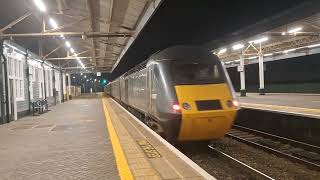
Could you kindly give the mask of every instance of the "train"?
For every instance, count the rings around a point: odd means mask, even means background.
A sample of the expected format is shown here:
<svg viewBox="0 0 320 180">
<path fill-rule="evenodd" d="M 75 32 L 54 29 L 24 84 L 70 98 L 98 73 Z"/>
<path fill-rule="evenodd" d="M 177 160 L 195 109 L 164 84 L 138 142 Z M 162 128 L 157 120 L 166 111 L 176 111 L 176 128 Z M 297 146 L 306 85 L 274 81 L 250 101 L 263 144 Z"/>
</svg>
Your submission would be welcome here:
<svg viewBox="0 0 320 180">
<path fill-rule="evenodd" d="M 236 98 L 234 90 L 225 67 L 217 56 L 203 48 L 195 46 L 184 46 L 180 45 L 167 48 L 150 56 L 148 59 L 106 85 L 105 88 L 105 93 L 110 96 L 132 112 L 139 116 L 141 120 L 156 132 L 170 142 L 195 141 L 206 141 L 223 137 L 230 129 L 236 117 L 239 104 Z"/>
</svg>

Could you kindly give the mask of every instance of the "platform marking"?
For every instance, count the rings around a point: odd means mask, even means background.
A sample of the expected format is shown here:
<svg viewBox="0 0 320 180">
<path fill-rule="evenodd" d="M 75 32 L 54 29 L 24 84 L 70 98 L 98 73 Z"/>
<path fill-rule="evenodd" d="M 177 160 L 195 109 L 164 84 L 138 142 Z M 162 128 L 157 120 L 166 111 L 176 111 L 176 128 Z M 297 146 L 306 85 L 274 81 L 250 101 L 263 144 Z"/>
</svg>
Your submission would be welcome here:
<svg viewBox="0 0 320 180">
<path fill-rule="evenodd" d="M 110 116 L 107 106 L 106 102 L 105 104 L 105 99 L 102 99 L 104 111 L 106 119 L 106 123 L 109 134 L 113 149 L 116 160 L 117 165 L 120 178 L 123 180 L 132 180 L 134 179 L 131 172 L 127 161 L 125 157 L 125 155 L 121 146 L 116 132 L 113 126 Z"/>
<path fill-rule="evenodd" d="M 147 157 L 150 158 L 160 158 L 162 157 L 158 151 L 146 140 L 138 140 L 137 142 L 141 148 L 144 152 Z"/>
<path fill-rule="evenodd" d="M 240 106 L 245 108 L 249 108 L 265 110 L 280 112 L 287 113 L 295 114 L 300 115 L 312 116 L 319 117 L 320 115 L 320 109 L 314 109 L 297 107 L 287 106 L 272 105 L 266 104 L 245 103 L 244 103 L 240 103 Z"/>
</svg>

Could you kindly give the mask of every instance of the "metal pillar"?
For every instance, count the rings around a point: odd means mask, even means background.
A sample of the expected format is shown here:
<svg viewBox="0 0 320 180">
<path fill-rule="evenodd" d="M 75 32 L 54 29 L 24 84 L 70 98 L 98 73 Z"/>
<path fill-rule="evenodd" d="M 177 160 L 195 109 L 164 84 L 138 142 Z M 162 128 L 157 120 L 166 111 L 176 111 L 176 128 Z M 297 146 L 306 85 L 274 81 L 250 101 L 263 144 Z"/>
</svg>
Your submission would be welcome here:
<svg viewBox="0 0 320 180">
<path fill-rule="evenodd" d="M 263 57 L 262 53 L 259 53 L 259 94 L 261 95 L 265 95 L 264 86 L 264 68 Z"/>
<path fill-rule="evenodd" d="M 68 74 L 67 78 L 68 82 L 67 80 L 68 83 L 67 90 L 67 100 L 69 100 L 69 96 L 71 95 L 71 74 Z"/>
<path fill-rule="evenodd" d="M 26 72 L 27 77 L 27 81 L 28 95 L 28 108 L 30 114 L 31 111 L 31 95 L 30 88 L 31 90 L 30 77 L 30 68 L 28 64 L 28 50 L 26 50 L 25 61 L 26 65 L 26 69 L 27 73 Z"/>
<path fill-rule="evenodd" d="M 240 73 L 240 79 L 241 85 L 240 92 L 240 96 L 246 96 L 245 80 L 245 70 L 244 59 L 244 55 L 241 55 L 240 58 L 240 67 L 239 65 L 238 70 Z"/>
<path fill-rule="evenodd" d="M 5 109 L 6 119 L 6 123 L 9 123 L 10 121 L 9 113 L 10 115 L 9 108 L 10 108 L 9 105 L 9 97 L 8 95 L 9 91 L 8 84 L 9 84 L 8 80 L 9 82 L 7 64 L 7 59 L 3 53 L 3 41 L 1 44 L 2 48 L 1 46 L 1 55 L 3 59 L 3 64 L 4 68 L 3 70 L 4 78 L 5 90 L 4 88 L 5 94 L 5 103 L 6 107 Z"/>
<path fill-rule="evenodd" d="M 0 57 L 0 97 L 1 105 L 0 103 L 1 113 L 1 119 L 0 124 L 4 124 L 5 122 L 5 99 L 4 88 L 4 84 L 3 80 L 4 82 L 3 66 L 3 62 L 2 55 Z M 3 52 L 3 40 L 0 40 L 0 52 Z"/>
</svg>

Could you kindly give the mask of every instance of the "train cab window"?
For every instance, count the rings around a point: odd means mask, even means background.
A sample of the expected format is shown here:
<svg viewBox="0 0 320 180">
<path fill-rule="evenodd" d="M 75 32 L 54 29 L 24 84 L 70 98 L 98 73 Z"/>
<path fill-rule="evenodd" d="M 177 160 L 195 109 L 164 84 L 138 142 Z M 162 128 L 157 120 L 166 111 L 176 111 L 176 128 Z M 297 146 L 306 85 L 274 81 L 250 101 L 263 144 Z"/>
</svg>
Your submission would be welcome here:
<svg viewBox="0 0 320 180">
<path fill-rule="evenodd" d="M 222 68 L 223 67 L 218 64 L 200 63 L 177 63 L 173 62 L 171 66 L 171 73 L 173 77 L 175 84 L 216 84 L 225 82 L 223 73 Z"/>
</svg>

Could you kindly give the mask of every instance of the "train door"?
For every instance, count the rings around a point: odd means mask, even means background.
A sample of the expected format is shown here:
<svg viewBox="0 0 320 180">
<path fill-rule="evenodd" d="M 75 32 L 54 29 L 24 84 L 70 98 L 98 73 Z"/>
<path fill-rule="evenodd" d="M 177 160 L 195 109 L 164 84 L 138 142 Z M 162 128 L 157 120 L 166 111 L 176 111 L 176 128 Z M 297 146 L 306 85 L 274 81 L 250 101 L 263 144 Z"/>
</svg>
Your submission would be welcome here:
<svg viewBox="0 0 320 180">
<path fill-rule="evenodd" d="M 125 102 L 129 104 L 128 99 L 128 90 L 129 92 L 128 86 L 129 88 L 128 83 L 128 78 L 125 78 L 124 83 L 125 83 L 124 87 L 125 85 L 124 90 Z"/>
<path fill-rule="evenodd" d="M 152 66 L 149 71 L 148 81 L 149 83 L 149 93 L 148 91 L 149 107 L 151 113 L 152 111 L 152 114 L 155 114 L 156 106 L 155 108 L 156 92 L 156 87 L 155 87 L 156 85 L 154 81 L 155 80 L 154 73 L 154 69 Z"/>
</svg>

